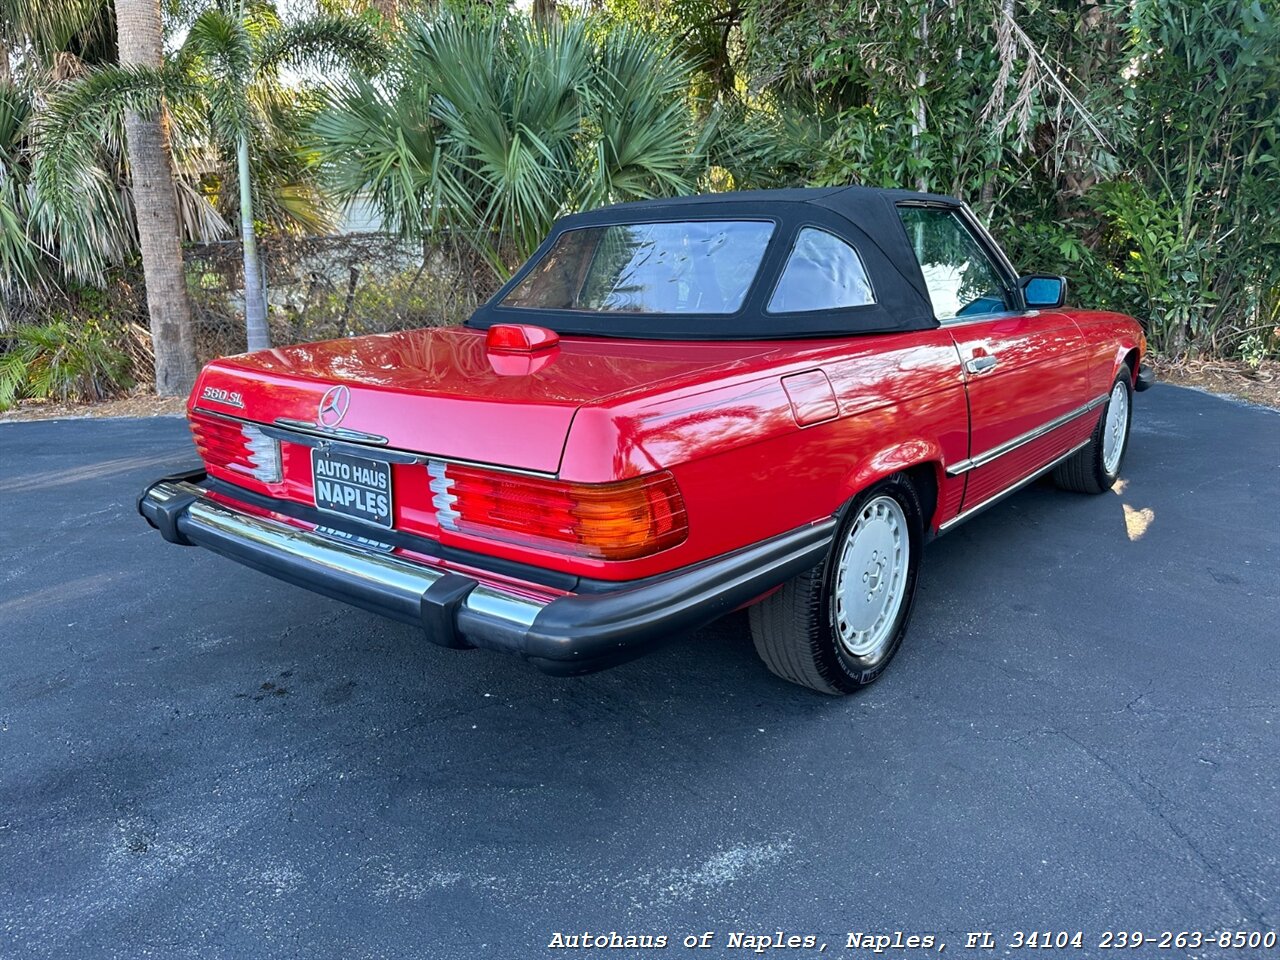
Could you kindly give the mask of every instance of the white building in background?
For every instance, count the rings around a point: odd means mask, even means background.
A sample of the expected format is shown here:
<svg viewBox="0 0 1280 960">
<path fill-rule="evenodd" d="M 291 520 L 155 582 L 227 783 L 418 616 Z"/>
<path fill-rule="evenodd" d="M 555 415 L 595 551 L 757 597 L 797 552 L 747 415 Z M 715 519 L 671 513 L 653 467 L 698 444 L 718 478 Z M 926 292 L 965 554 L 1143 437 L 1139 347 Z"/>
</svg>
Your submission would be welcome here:
<svg viewBox="0 0 1280 960">
<path fill-rule="evenodd" d="M 339 210 L 334 233 L 338 235 L 380 233 L 386 232 L 384 223 L 376 205 L 368 194 L 360 194 L 349 203 Z"/>
</svg>

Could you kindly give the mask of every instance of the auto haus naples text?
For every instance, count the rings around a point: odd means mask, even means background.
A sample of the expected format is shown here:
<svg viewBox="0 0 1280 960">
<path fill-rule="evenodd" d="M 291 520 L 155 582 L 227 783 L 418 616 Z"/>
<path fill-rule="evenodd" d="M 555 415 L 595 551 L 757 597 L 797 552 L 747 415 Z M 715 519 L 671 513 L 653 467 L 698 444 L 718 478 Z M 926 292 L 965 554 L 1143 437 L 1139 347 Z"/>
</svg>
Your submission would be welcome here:
<svg viewBox="0 0 1280 960">
<path fill-rule="evenodd" d="M 314 464 L 314 479 L 316 496 L 327 502 L 340 504 L 380 516 L 389 514 L 390 508 L 387 485 L 389 477 L 387 473 L 355 463 L 326 459 L 317 459 Z"/>
<path fill-rule="evenodd" d="M 885 932 L 849 932 L 843 941 L 829 941 L 814 934 L 796 934 L 776 929 L 772 932 L 712 931 L 686 935 L 576 932 L 569 933 L 555 931 L 547 945 L 548 949 L 583 950 L 613 949 L 624 950 L 649 949 L 730 950 L 761 954 L 777 951 L 800 950 L 824 952 L 830 948 L 881 954 L 888 950 L 940 952 L 945 946 L 934 934 L 914 934 L 901 931 Z"/>
</svg>

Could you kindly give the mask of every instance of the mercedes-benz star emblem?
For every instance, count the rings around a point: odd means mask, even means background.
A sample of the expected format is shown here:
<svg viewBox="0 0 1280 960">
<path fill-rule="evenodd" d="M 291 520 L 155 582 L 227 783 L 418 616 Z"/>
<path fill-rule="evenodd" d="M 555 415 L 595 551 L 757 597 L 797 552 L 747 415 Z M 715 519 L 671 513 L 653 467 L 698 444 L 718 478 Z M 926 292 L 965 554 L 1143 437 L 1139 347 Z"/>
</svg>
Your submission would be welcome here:
<svg viewBox="0 0 1280 960">
<path fill-rule="evenodd" d="M 344 385 L 336 385 L 328 390 L 320 400 L 317 417 L 318 424 L 325 427 L 336 427 L 345 418 L 350 402 L 350 392 L 348 387 Z"/>
</svg>

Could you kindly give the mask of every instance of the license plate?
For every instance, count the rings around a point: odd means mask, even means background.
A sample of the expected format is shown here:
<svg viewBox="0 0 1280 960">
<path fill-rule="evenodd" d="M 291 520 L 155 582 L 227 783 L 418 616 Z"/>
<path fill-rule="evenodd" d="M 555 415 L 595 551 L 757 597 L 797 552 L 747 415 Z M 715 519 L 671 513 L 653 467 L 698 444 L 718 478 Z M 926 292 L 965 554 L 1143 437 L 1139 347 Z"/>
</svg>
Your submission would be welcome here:
<svg viewBox="0 0 1280 960">
<path fill-rule="evenodd" d="M 318 509 L 338 515 L 357 519 L 388 528 L 392 526 L 392 489 L 390 464 L 382 461 L 312 448 L 313 487 L 315 504 Z"/>
</svg>

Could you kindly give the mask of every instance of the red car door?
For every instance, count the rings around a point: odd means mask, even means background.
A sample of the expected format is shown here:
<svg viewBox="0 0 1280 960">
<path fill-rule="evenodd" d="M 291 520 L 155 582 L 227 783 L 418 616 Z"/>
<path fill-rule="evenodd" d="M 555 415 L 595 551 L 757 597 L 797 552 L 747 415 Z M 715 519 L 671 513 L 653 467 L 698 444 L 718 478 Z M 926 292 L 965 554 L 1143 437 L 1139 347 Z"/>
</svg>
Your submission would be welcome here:
<svg viewBox="0 0 1280 960">
<path fill-rule="evenodd" d="M 899 210 L 922 267 L 936 314 L 955 342 L 964 373 L 970 413 L 969 457 L 947 466 L 948 475 L 967 479 L 961 510 L 971 510 L 1040 470 L 1089 437 L 1094 421 L 1086 416 L 1089 358 L 1079 326 L 1063 312 L 1024 309 L 1012 269 L 977 225 L 955 208 L 904 204 Z"/>
<path fill-rule="evenodd" d="M 1089 436 L 1092 422 L 1073 414 L 1086 402 L 1088 358 L 1079 329 L 1069 317 L 1059 313 L 1033 312 L 956 324 L 950 329 L 964 366 L 970 413 L 970 466 L 962 509 L 972 508 L 1036 472 Z"/>
</svg>

